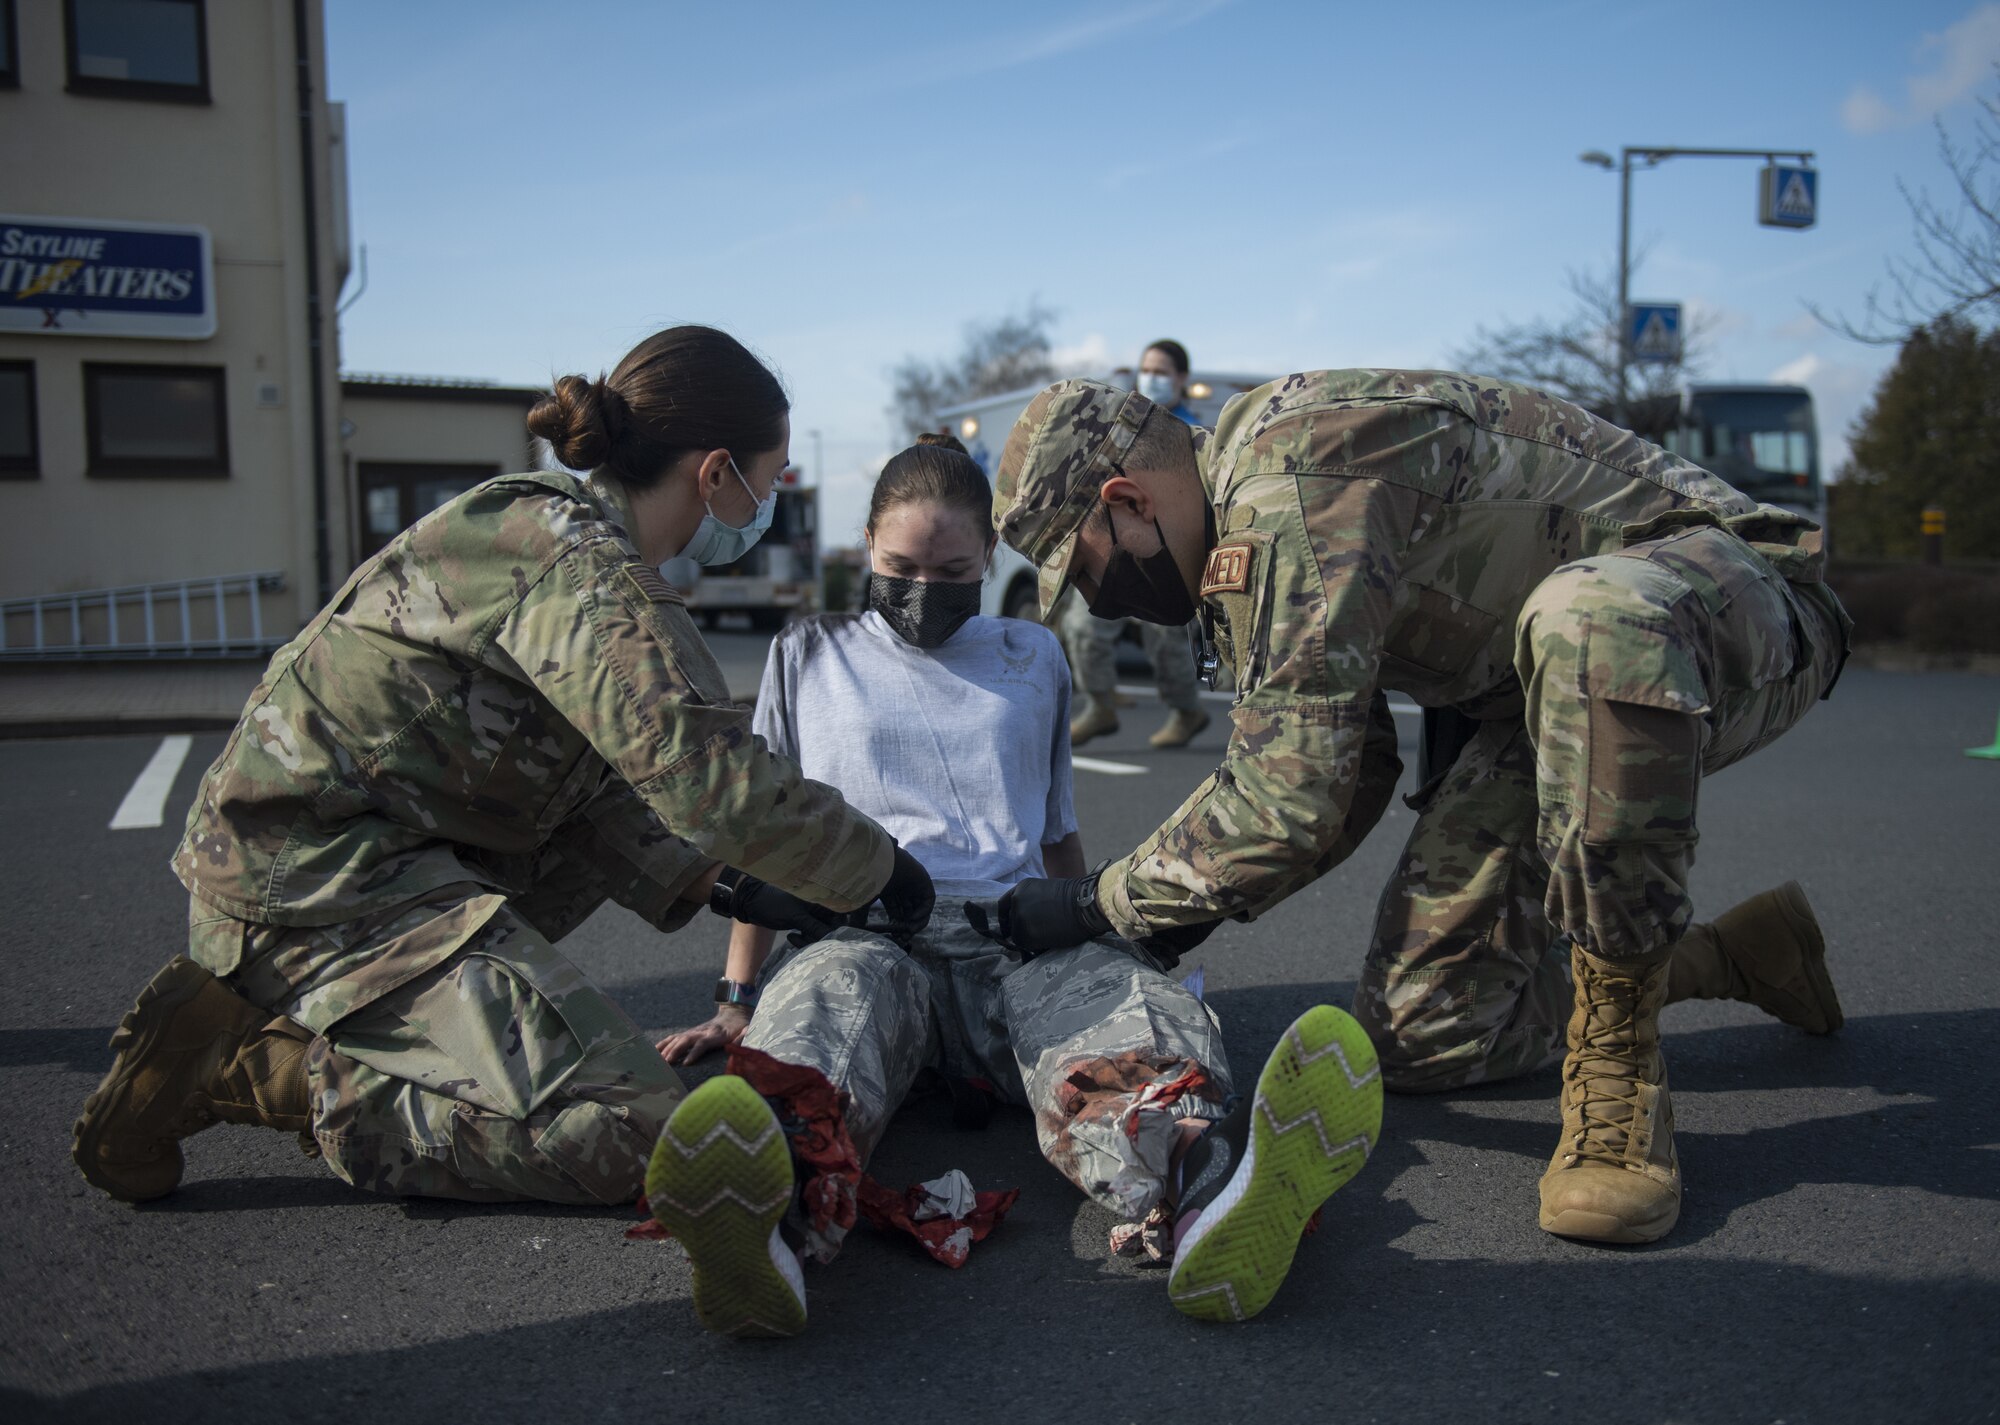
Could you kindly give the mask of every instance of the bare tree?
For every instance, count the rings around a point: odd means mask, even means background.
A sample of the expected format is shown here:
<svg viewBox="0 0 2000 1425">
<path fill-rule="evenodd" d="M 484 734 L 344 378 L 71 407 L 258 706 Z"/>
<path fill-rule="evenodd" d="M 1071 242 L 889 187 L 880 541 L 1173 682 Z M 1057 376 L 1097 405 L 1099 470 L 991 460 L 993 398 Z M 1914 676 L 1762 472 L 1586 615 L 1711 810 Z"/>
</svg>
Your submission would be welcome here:
<svg viewBox="0 0 2000 1425">
<path fill-rule="evenodd" d="M 1982 99 L 1967 141 L 1955 140 L 1940 119 L 1935 121 L 1939 153 L 1956 189 L 1956 200 L 1935 201 L 1927 190 L 1897 184 L 1911 215 L 1916 254 L 1887 259 L 1887 284 L 1869 290 L 1862 317 L 1829 316 L 1809 302 L 1808 310 L 1825 325 L 1854 340 L 1875 345 L 1900 345 L 1936 322 L 1958 321 L 1990 326 L 2000 320 L 2000 96 Z"/>
<path fill-rule="evenodd" d="M 1615 279 L 1571 269 L 1565 281 L 1574 303 L 1565 316 L 1477 329 L 1471 342 L 1451 357 L 1458 369 L 1505 379 L 1544 390 L 1600 413 L 1609 414 L 1617 403 L 1620 332 L 1623 324 Z M 1699 318 L 1684 313 L 1678 360 L 1629 367 L 1628 403 L 1634 406 L 1667 397 L 1699 367 L 1709 325 Z"/>
<path fill-rule="evenodd" d="M 1051 357 L 1050 330 L 1057 313 L 1033 301 L 1021 312 L 988 322 L 968 323 L 959 356 L 943 362 L 909 356 L 892 370 L 892 419 L 910 439 L 929 425 L 940 407 L 1056 379 L 1058 373 Z"/>
</svg>

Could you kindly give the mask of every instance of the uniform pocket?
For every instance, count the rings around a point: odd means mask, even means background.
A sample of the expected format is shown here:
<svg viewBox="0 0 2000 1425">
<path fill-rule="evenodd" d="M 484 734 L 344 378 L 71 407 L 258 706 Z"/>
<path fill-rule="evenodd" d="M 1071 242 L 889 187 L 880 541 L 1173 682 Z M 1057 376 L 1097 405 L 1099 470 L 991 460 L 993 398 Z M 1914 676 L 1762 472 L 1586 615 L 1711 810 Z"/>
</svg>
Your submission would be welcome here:
<svg viewBox="0 0 2000 1425">
<path fill-rule="evenodd" d="M 250 928 L 246 923 L 230 916 L 219 914 L 199 900 L 191 897 L 188 933 L 189 958 L 218 978 L 226 977 L 236 972 L 243 962 L 247 934 Z"/>
<path fill-rule="evenodd" d="M 1696 840 L 1695 814 L 1701 770 L 1703 722 L 1697 715 L 1612 699 L 1591 699 L 1587 714 L 1587 777 L 1583 824 L 1584 840 L 1598 844 Z"/>
<path fill-rule="evenodd" d="M 605 1206 L 628 1206 L 643 1190 L 647 1161 L 661 1125 L 649 1123 L 651 1134 L 635 1122 L 626 1108 L 581 1099 L 564 1107 L 535 1135 L 534 1146 L 570 1180 Z"/>
<path fill-rule="evenodd" d="M 1425 586 L 1405 586 L 1385 636 L 1383 654 L 1385 662 L 1399 665 L 1429 680 L 1447 680 L 1457 675 L 1476 654 L 1490 643 L 1500 620 L 1473 605 Z"/>
</svg>

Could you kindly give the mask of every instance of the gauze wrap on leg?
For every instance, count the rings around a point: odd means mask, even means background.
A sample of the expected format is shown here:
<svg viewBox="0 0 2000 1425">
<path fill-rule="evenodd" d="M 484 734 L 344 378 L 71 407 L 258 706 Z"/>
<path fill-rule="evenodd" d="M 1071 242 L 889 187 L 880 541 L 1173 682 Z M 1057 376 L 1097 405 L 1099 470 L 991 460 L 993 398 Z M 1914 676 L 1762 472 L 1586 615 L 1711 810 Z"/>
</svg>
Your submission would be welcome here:
<svg viewBox="0 0 2000 1425">
<path fill-rule="evenodd" d="M 1205 1101 L 1217 1112 L 1229 1089 L 1229 1072 L 1215 1019 L 1193 992 L 1119 942 L 1092 942 L 1070 950 L 1038 956 L 1005 979 L 1002 995 L 1012 1047 L 1035 1119 L 1039 1145 L 1048 1161 L 1096 1201 L 1125 1217 L 1142 1217 L 1163 1195 L 1180 1120 L 1193 1110 L 1189 1099 Z"/>
</svg>

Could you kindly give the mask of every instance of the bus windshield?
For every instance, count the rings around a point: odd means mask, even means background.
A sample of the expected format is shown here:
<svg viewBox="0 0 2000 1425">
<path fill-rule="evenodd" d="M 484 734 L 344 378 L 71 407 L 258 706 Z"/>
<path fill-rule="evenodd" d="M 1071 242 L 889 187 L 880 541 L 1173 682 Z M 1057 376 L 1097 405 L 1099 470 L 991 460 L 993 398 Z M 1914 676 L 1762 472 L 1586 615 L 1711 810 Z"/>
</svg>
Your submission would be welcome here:
<svg viewBox="0 0 2000 1425">
<path fill-rule="evenodd" d="M 1815 505 L 1821 493 L 1815 421 L 1810 395 L 1803 391 L 1762 391 L 1696 390 L 1690 394 L 1683 429 L 1667 444 L 1754 499 L 1797 506 Z"/>
</svg>

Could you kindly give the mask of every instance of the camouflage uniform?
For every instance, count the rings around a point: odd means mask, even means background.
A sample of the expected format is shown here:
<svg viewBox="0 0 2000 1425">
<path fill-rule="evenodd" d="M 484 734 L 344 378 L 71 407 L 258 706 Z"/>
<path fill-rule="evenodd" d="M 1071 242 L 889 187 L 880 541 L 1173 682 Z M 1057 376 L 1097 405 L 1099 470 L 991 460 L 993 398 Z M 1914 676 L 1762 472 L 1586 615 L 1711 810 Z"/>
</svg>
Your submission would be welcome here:
<svg viewBox="0 0 2000 1425">
<path fill-rule="evenodd" d="M 318 1035 L 308 1056 L 316 1138 L 331 1167 L 349 1181 L 384 1193 L 609 1203 L 637 1196 L 650 1147 L 682 1088 L 627 1017 L 551 947 L 609 897 L 667 931 L 697 910 L 681 893 L 719 859 L 837 910 L 864 905 L 888 876 L 894 845 L 879 827 L 755 739 L 677 595 L 631 545 L 620 491 L 558 474 L 524 474 L 488 481 L 419 522 L 356 572 L 332 603 L 274 658 L 229 743 L 203 780 L 173 865 L 192 897 L 190 955 L 257 1005 L 296 1019 Z"/>
<path fill-rule="evenodd" d="M 847 929 L 773 959 L 744 1043 L 789 1063 L 811 1065 L 850 1097 L 846 1125 L 865 1163 L 921 1069 L 932 1066 L 954 1081 L 983 1083 L 1001 1100 L 1032 1111 L 1043 1157 L 1092 1198 L 1122 1216 L 1141 1217 L 1161 1197 L 1179 1116 L 1218 1111 L 1230 1082 L 1217 1022 L 1204 1004 L 1143 950 L 1113 937 L 1023 960 L 972 930 L 964 915 L 965 901 L 941 895 L 929 926 L 907 951 L 874 930 Z"/>
<path fill-rule="evenodd" d="M 1096 618 L 1073 592 L 1064 599 L 1054 621 L 1074 669 L 1077 683 L 1091 699 L 1110 705 L 1117 688 L 1116 652 L 1126 621 Z M 1158 625 L 1137 620 L 1142 644 L 1153 669 L 1156 688 L 1163 703 L 1171 709 L 1192 713 L 1200 711 L 1199 693 L 1189 628 Z"/>
<path fill-rule="evenodd" d="M 1239 690 L 1226 759 L 1158 832 L 1100 879 L 1099 907 L 1125 936 L 1261 913 L 1342 860 L 1379 819 L 1402 769 L 1383 694 L 1392 689 L 1427 707 L 1453 707 L 1484 725 L 1451 768 L 1416 800 L 1421 816 L 1381 905 L 1356 999 L 1393 1087 L 1431 1090 L 1524 1071 L 1559 1053 L 1571 992 L 1550 938 L 1559 931 L 1600 957 L 1638 961 L 1665 951 L 1687 926 L 1698 779 L 1779 735 L 1832 686 L 1851 624 L 1824 582 L 1817 527 L 1804 517 L 1757 504 L 1705 471 L 1545 393 L 1453 373 L 1358 370 L 1296 374 L 1233 399 L 1195 456 L 1215 522 L 1200 595 Z M 1121 466 L 1150 409 L 1142 398 L 1072 381 L 1037 396 L 1012 432 L 996 478 L 995 519 L 1002 538 L 1040 566 L 1044 614 L 1064 589 L 1079 529 L 1103 480 Z"/>
</svg>

